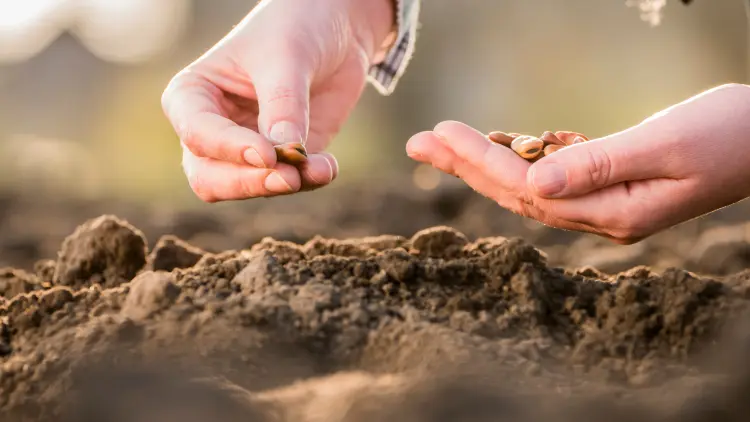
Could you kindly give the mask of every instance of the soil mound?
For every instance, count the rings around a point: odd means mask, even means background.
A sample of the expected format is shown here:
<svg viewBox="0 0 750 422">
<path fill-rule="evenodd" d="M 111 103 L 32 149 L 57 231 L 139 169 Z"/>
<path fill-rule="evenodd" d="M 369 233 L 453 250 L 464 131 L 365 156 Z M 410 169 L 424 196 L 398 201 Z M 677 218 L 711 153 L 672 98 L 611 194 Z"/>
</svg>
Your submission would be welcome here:
<svg viewBox="0 0 750 422">
<path fill-rule="evenodd" d="M 31 271 L 36 261 L 56 256 L 65 238 L 83 221 L 105 214 L 116 214 L 140 229 L 140 234 L 130 234 L 118 241 L 139 243 L 141 235 L 152 245 L 170 234 L 206 252 L 247 249 L 268 237 L 302 244 L 319 235 L 329 238 L 346 239 L 387 234 L 409 237 L 426 227 L 449 226 L 474 239 L 493 236 L 520 237 L 544 251 L 551 265 L 570 267 L 592 266 L 612 275 L 642 264 L 660 272 L 673 266 L 708 275 L 728 275 L 750 267 L 750 226 L 747 222 L 750 200 L 685 223 L 631 246 L 617 246 L 606 240 L 574 232 L 553 229 L 511 213 L 473 191 L 459 180 L 448 176 L 446 180 L 433 190 L 422 190 L 398 180 L 393 182 L 373 180 L 368 183 L 333 186 L 313 192 L 263 200 L 201 206 L 191 209 L 176 209 L 174 204 L 154 203 L 148 206 L 113 200 L 85 200 L 44 198 L 0 193 L 0 266 L 10 266 Z M 180 244 L 170 249 L 163 249 L 163 253 L 180 253 L 174 259 L 189 263 L 203 252 L 197 251 L 186 252 Z M 111 281 L 122 274 L 91 274 L 95 277 L 105 277 Z M 141 253 L 138 247 L 132 253 Z"/>
<path fill-rule="evenodd" d="M 210 253 L 169 234 L 150 247 L 140 230 L 116 216 L 104 215 L 81 224 L 62 244 L 56 260 L 39 261 L 32 272 L 9 268 L 0 271 L 0 410 L 4 420 L 125 421 L 145 420 L 300 421 L 572 421 L 609 419 L 615 421 L 736 421 L 747 415 L 750 377 L 744 357 L 750 349 L 750 331 L 741 326 L 750 295 L 750 272 L 710 279 L 675 267 L 659 273 L 642 266 L 610 276 L 593 268 L 565 269 L 549 265 L 547 255 L 520 238 L 489 237 L 473 239 L 450 227 L 437 226 L 405 236 L 391 235 L 345 239 L 314 237 L 301 244 L 266 238 L 245 249 Z"/>
</svg>

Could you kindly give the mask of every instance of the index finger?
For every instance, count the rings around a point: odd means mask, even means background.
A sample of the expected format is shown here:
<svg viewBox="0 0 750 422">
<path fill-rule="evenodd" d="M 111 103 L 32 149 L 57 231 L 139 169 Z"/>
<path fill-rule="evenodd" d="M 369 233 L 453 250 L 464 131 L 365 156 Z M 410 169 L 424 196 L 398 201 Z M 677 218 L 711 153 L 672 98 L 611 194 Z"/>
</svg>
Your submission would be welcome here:
<svg viewBox="0 0 750 422">
<path fill-rule="evenodd" d="M 188 72 L 175 77 L 166 89 L 162 97 L 162 105 L 164 112 L 183 144 L 196 156 L 240 164 L 248 164 L 258 167 L 272 168 L 276 163 L 276 154 L 271 143 L 258 133 L 240 125 L 228 118 L 219 104 L 219 98 L 224 95 L 219 88 L 200 76 Z"/>
<path fill-rule="evenodd" d="M 491 176 L 499 185 L 504 190 L 525 196 L 527 191 L 525 179 L 530 164 L 519 156 L 509 148 L 492 143 L 479 131 L 463 123 L 454 121 L 445 121 L 440 123 L 434 128 L 434 132 L 441 137 L 461 160 L 471 164 L 473 168 Z"/>
</svg>

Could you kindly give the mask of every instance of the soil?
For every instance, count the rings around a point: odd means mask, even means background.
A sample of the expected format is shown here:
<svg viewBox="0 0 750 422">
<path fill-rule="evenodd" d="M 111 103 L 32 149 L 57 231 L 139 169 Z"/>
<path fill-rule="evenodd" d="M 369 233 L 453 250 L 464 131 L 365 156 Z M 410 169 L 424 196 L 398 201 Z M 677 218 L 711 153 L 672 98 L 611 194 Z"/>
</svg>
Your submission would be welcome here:
<svg viewBox="0 0 750 422">
<path fill-rule="evenodd" d="M 673 267 L 660 271 L 641 265 L 611 275 L 592 267 L 555 266 L 543 250 L 517 236 L 474 236 L 443 224 L 424 228 L 407 235 L 390 234 L 338 239 L 313 235 L 299 243 L 266 237 L 239 248 L 213 252 L 171 233 L 152 241 L 130 221 L 107 213 L 85 221 L 61 241 L 54 259 L 41 259 L 28 268 L 0 270 L 0 412 L 2 420 L 123 421 L 403 421 L 407 422 L 488 421 L 740 421 L 749 412 L 750 374 L 745 358 L 750 349 L 750 327 L 745 324 L 750 292 L 750 270 L 726 276 L 706 276 Z M 411 227 L 407 217 L 384 213 L 375 227 Z M 196 233 L 212 226 L 201 220 Z M 340 227 L 357 226 L 343 219 Z M 422 225 L 434 217 L 426 213 Z"/>
<path fill-rule="evenodd" d="M 677 267 L 707 275 L 730 275 L 750 266 L 750 227 L 747 223 L 750 203 L 743 202 L 661 233 L 635 245 L 623 247 L 593 236 L 549 228 L 506 211 L 469 188 L 458 180 L 446 176 L 434 190 L 421 190 L 402 181 L 374 180 L 370 183 L 339 187 L 335 185 L 317 191 L 268 200 L 256 200 L 237 203 L 204 205 L 193 209 L 179 209 L 168 201 L 148 207 L 112 200 L 88 201 L 41 198 L 23 193 L 0 195 L 0 266 L 10 266 L 31 271 L 38 260 L 54 258 L 62 241 L 82 222 L 106 213 L 118 215 L 141 229 L 151 246 L 165 235 L 173 235 L 209 252 L 248 248 L 267 237 L 299 243 L 303 243 L 317 235 L 339 239 L 387 234 L 409 237 L 419 230 L 440 225 L 450 226 L 473 238 L 492 236 L 521 237 L 546 252 L 551 265 L 575 268 L 592 266 L 605 273 L 614 274 L 643 264 L 657 271 Z"/>
</svg>

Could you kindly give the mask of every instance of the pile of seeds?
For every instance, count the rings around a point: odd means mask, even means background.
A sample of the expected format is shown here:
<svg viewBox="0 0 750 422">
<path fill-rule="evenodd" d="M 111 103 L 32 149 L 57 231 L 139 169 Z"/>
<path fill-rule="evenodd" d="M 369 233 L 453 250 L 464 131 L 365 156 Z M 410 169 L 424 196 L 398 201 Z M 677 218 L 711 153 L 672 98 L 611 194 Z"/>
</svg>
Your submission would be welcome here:
<svg viewBox="0 0 750 422">
<path fill-rule="evenodd" d="M 509 147 L 521 157 L 532 162 L 549 155 L 567 146 L 588 141 L 587 137 L 579 133 L 570 131 L 544 132 L 541 137 L 537 137 L 515 133 L 507 133 L 498 131 L 494 131 L 487 135 L 488 139 L 493 142 L 499 144 Z"/>
</svg>

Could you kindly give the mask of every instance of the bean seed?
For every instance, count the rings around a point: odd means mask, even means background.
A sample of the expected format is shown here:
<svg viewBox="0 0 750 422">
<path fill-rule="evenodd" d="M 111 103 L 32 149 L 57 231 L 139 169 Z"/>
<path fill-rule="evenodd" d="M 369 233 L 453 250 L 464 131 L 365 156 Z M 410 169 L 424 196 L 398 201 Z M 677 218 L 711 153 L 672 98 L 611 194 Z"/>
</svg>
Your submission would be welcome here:
<svg viewBox="0 0 750 422">
<path fill-rule="evenodd" d="M 489 140 L 495 143 L 507 146 L 510 146 L 514 138 L 508 134 L 500 131 L 493 131 L 488 134 Z"/>
<path fill-rule="evenodd" d="M 544 132 L 540 139 L 546 143 L 549 144 L 561 145 L 565 145 L 565 143 L 561 140 L 553 133 L 549 131 L 545 131 L 547 132 Z"/>
<path fill-rule="evenodd" d="M 581 136 L 578 136 L 574 138 L 573 143 L 574 144 L 582 143 L 587 141 L 587 139 Z"/>
<path fill-rule="evenodd" d="M 554 134 L 566 145 L 571 145 L 577 143 L 588 141 L 587 137 L 579 133 L 570 131 L 558 131 Z M 577 139 L 581 138 L 583 141 Z"/>
<path fill-rule="evenodd" d="M 548 156 L 557 151 L 564 148 L 565 147 L 564 145 L 554 144 L 547 144 L 549 145 L 545 146 L 543 151 L 544 155 L 544 156 Z"/>
<path fill-rule="evenodd" d="M 531 136 L 526 135 L 515 138 L 511 144 L 511 148 L 521 157 L 527 159 L 533 159 L 540 155 L 544 146 L 544 141 L 538 138 Z"/>
<path fill-rule="evenodd" d="M 307 161 L 307 153 L 303 144 L 299 143 L 292 143 L 288 144 L 278 145 L 274 146 L 277 158 L 277 161 L 297 166 Z"/>
</svg>

